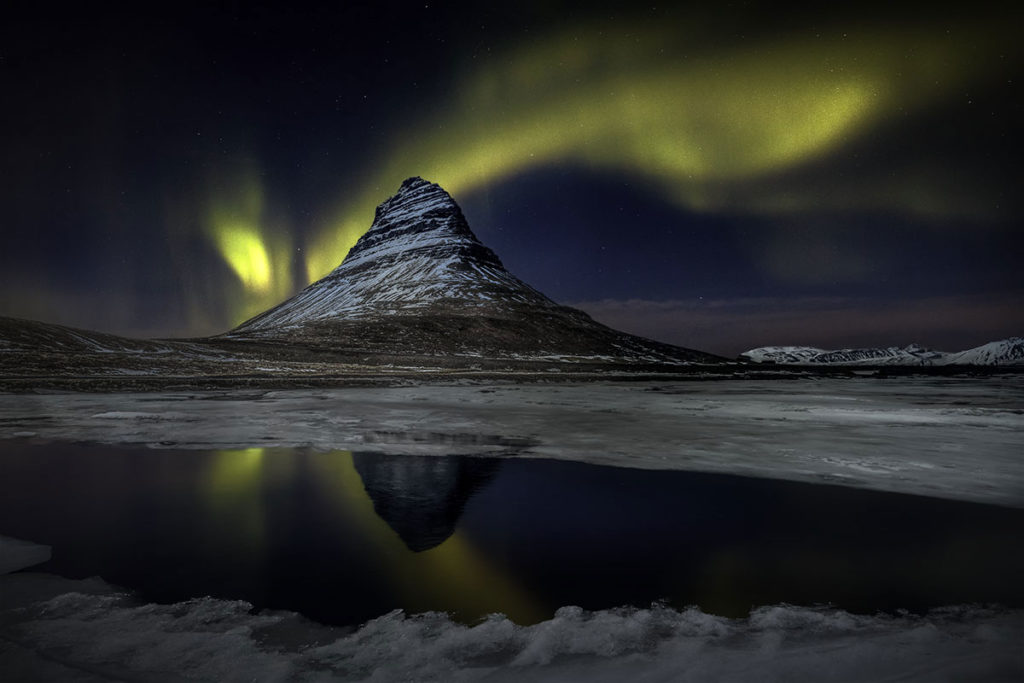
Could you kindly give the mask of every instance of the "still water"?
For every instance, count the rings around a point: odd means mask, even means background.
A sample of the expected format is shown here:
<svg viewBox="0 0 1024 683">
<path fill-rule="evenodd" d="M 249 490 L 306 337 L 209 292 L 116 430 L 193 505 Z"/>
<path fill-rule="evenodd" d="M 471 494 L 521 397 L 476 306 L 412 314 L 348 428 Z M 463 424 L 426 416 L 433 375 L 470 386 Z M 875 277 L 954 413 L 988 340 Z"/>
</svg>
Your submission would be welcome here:
<svg viewBox="0 0 1024 683">
<path fill-rule="evenodd" d="M 442 610 L 467 623 L 498 611 L 523 624 L 547 619 L 563 604 L 598 609 L 663 601 L 678 607 L 696 605 L 708 613 L 741 617 L 757 606 L 830 604 L 852 612 L 921 611 L 944 605 L 980 602 L 1024 606 L 1023 510 L 819 485 L 721 475 L 616 468 L 547 460 L 416 456 L 294 450 L 175 451 L 92 446 L 6 444 L 0 456 L 0 533 L 53 546 L 53 560 L 36 568 L 74 578 L 96 576 L 136 592 L 142 600 L 169 603 L 201 596 L 247 600 L 259 608 L 294 610 L 325 624 L 355 625 L 399 607 L 410 613 Z"/>
</svg>

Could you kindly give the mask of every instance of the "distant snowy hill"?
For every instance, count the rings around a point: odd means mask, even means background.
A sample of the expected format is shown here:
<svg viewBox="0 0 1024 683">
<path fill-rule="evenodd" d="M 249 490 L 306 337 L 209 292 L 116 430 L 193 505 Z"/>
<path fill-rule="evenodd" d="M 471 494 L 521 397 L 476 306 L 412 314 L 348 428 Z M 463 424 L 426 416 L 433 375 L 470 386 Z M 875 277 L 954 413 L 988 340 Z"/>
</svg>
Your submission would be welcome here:
<svg viewBox="0 0 1024 683">
<path fill-rule="evenodd" d="M 795 365 L 851 365 L 936 366 L 959 365 L 1024 365 L 1024 337 L 1015 337 L 1004 340 L 992 342 L 960 352 L 947 352 L 932 350 L 916 345 L 901 347 L 827 350 L 811 347 L 787 346 L 773 346 L 756 348 L 742 353 L 741 357 L 757 363 L 769 363 Z"/>
<path fill-rule="evenodd" d="M 967 350 L 947 355 L 943 364 L 976 365 L 1017 365 L 1024 364 L 1024 337 L 1014 337 L 1004 340 L 992 342 Z"/>
</svg>

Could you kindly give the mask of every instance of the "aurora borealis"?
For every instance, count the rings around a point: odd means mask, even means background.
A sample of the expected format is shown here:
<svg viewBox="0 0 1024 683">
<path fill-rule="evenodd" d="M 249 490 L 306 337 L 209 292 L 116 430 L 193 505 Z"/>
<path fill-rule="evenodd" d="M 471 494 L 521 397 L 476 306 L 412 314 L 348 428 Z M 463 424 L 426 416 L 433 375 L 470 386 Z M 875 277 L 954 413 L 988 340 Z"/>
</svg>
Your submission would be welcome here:
<svg viewBox="0 0 1024 683">
<path fill-rule="evenodd" d="M 981 4 L 926 12 L 861 4 L 847 9 L 759 2 L 713 10 L 692 3 L 649 7 L 544 3 L 491 8 L 467 4 L 302 9 L 222 3 L 150 16 L 77 10 L 55 16 L 17 12 L 4 26 L 0 69 L 10 105 L 0 115 L 5 142 L 0 313 L 140 336 L 217 333 L 272 305 L 336 266 L 373 217 L 373 208 L 412 174 L 440 183 L 460 201 L 472 227 L 513 272 L 542 291 L 627 331 L 724 354 L 772 342 L 842 345 L 911 343 L 957 348 L 1019 333 L 1024 325 L 1019 190 L 1021 15 Z"/>
</svg>

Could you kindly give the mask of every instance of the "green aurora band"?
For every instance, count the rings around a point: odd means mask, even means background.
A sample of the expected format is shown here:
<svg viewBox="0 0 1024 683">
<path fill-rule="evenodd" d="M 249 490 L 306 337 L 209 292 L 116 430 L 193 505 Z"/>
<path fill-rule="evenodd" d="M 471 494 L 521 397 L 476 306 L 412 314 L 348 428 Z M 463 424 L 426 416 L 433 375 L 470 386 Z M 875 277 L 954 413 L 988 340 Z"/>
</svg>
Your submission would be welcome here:
<svg viewBox="0 0 1024 683">
<path fill-rule="evenodd" d="M 375 207 L 409 175 L 421 175 L 459 196 L 539 167 L 562 164 L 626 174 L 657 189 L 668 200 L 692 211 L 791 214 L 809 209 L 861 207 L 940 215 L 949 208 L 914 181 L 902 187 L 879 183 L 828 193 L 777 178 L 794 169 L 845 152 L 884 122 L 930 109 L 969 86 L 984 83 L 994 70 L 1007 68 L 1000 52 L 1012 36 L 961 25 L 956 32 L 905 27 L 793 36 L 772 43 L 735 41 L 715 44 L 697 22 L 685 27 L 646 25 L 590 28 L 553 34 L 490 59 L 463 76 L 449 98 L 393 138 L 392 148 L 368 168 L 376 169 L 359 189 L 330 210 L 304 249 L 305 280 L 314 281 L 332 270 L 370 225 Z M 244 288 L 244 300 L 237 308 L 236 323 L 290 294 L 292 243 L 261 226 L 257 200 L 245 200 L 229 210 L 211 209 L 208 234 Z"/>
</svg>

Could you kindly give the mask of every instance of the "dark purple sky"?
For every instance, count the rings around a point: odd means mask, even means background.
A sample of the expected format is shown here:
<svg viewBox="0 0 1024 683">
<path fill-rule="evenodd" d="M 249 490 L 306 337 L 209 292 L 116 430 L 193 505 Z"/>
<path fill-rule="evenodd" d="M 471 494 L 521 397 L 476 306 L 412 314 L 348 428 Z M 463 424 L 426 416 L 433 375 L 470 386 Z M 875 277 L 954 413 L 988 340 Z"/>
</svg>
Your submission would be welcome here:
<svg viewBox="0 0 1024 683">
<path fill-rule="evenodd" d="M 894 11 L 883 4 L 836 9 L 820 4 L 738 3 L 713 11 L 696 4 L 531 3 L 488 7 L 484 3 L 336 4 L 306 11 L 297 4 L 226 3 L 123 10 L 14 8 L 0 22 L 2 249 L 0 253 L 0 313 L 134 335 L 196 335 L 219 332 L 283 298 L 339 262 L 381 202 L 412 174 L 440 183 L 460 202 L 474 230 L 514 273 L 558 301 L 580 306 L 603 322 L 646 336 L 727 355 L 765 344 L 883 345 L 913 342 L 953 350 L 1024 332 L 1021 219 L 1022 14 L 975 2 L 956 10 Z"/>
</svg>

